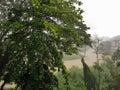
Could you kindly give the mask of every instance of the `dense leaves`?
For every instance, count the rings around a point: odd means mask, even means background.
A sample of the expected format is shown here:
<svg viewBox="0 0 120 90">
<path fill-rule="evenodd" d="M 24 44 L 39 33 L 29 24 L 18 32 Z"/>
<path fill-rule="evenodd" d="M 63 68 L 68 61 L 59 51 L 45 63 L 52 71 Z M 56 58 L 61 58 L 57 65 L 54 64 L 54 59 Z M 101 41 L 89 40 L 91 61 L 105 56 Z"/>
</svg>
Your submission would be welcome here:
<svg viewBox="0 0 120 90">
<path fill-rule="evenodd" d="M 70 90 L 86 90 L 86 88 L 84 82 L 83 74 L 83 70 L 75 66 L 71 67 L 68 71 L 69 85 Z M 62 76 L 62 72 L 61 74 L 60 72 L 56 74 L 57 77 L 59 81 L 59 89 L 62 90 L 66 90 L 66 86 L 64 84 L 64 78 Z M 55 88 L 54 90 L 56 90 Z"/>
<path fill-rule="evenodd" d="M 120 48 L 119 48 L 113 53 L 112 57 L 112 61 L 113 59 L 115 69 L 113 70 L 115 71 L 112 76 L 113 76 L 113 81 L 112 79 L 113 83 L 112 81 L 112 87 L 117 90 L 119 90 L 120 88 Z"/>
<path fill-rule="evenodd" d="M 75 8 L 75 5 L 79 5 L 78 6 L 82 4 L 79 0 L 18 0 L 20 1 L 14 0 L 1 0 L 0 3 L 0 37 L 0 70 L 1 68 L 0 75 L 1 79 L 5 81 L 14 82 L 16 83 L 17 87 L 21 87 L 22 90 L 52 90 L 54 86 L 55 87 L 58 87 L 58 83 L 57 79 L 53 73 L 53 72 L 57 70 L 62 72 L 67 83 L 67 75 L 65 67 L 62 61 L 64 51 L 67 54 L 77 53 L 78 49 L 78 47 L 80 47 L 84 44 L 90 45 L 89 44 L 91 43 L 89 39 L 90 35 L 86 33 L 87 27 L 84 23 L 82 17 L 81 13 L 84 11 L 79 8 Z M 3 79 L 7 72 L 10 77 L 6 79 Z"/>
<path fill-rule="evenodd" d="M 113 61 L 115 61 L 119 62 L 120 60 L 120 48 L 119 48 L 113 53 L 112 57 Z"/>
<path fill-rule="evenodd" d="M 83 65 L 84 76 L 84 80 L 85 84 L 87 90 L 96 90 L 97 89 L 96 86 L 97 88 L 97 83 L 96 79 L 94 75 L 91 71 L 87 64 L 85 62 L 83 57 L 81 60 L 81 61 Z"/>
<path fill-rule="evenodd" d="M 83 61 L 84 65 L 82 70 L 82 68 L 74 67 L 74 66 L 69 69 L 68 70 L 69 74 L 68 75 L 69 80 L 70 90 L 90 90 L 90 88 L 96 87 L 95 90 L 98 90 L 98 81 L 97 81 L 99 77 L 98 76 L 98 70 L 97 72 L 96 67 L 93 66 L 89 67 L 88 66 L 85 62 L 86 61 Z M 119 72 L 120 68 L 120 67 L 116 67 L 115 64 L 112 59 L 108 57 L 104 57 L 102 62 L 100 63 L 99 67 L 101 68 L 100 77 L 100 87 L 99 85 L 100 90 L 118 90 L 120 89 L 119 84 L 120 86 L 120 75 L 119 77 L 120 70 Z M 58 79 L 60 84 L 59 85 L 59 89 L 61 90 L 65 90 L 65 88 L 64 83 L 63 85 L 64 80 L 61 73 L 57 73 L 57 77 Z M 87 87 L 89 88 L 86 88 Z"/>
</svg>

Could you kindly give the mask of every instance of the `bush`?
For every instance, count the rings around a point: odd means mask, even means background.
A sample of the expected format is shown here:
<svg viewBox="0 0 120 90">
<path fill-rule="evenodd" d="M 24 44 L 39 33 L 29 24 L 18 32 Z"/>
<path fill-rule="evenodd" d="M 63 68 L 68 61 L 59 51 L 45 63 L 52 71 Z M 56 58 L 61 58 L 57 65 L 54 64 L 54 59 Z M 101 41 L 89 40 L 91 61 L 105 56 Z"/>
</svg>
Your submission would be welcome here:
<svg viewBox="0 0 120 90">
<path fill-rule="evenodd" d="M 85 87 L 83 77 L 83 70 L 75 66 L 74 66 L 68 70 L 68 73 L 69 85 L 70 90 L 86 90 Z M 62 90 L 66 90 L 66 86 L 64 82 L 65 82 L 65 81 L 61 73 L 58 73 L 56 74 L 59 81 L 59 89 Z"/>
</svg>

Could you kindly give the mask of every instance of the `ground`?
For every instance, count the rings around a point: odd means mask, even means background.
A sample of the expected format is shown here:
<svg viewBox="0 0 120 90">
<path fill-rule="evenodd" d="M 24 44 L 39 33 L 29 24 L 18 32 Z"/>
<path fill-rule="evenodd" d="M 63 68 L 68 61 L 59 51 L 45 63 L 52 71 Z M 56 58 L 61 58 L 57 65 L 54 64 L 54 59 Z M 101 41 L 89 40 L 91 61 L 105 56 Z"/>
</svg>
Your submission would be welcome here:
<svg viewBox="0 0 120 90">
<path fill-rule="evenodd" d="M 80 55 L 74 55 L 70 56 L 65 56 L 65 58 L 63 60 L 66 67 L 69 68 L 73 66 L 77 66 L 81 68 L 82 66 L 81 59 Z M 96 61 L 96 54 L 95 54 L 93 49 L 89 49 L 89 51 L 88 49 L 86 53 L 85 62 L 90 66 L 92 66 Z M 99 54 L 99 60 L 101 56 Z"/>
</svg>

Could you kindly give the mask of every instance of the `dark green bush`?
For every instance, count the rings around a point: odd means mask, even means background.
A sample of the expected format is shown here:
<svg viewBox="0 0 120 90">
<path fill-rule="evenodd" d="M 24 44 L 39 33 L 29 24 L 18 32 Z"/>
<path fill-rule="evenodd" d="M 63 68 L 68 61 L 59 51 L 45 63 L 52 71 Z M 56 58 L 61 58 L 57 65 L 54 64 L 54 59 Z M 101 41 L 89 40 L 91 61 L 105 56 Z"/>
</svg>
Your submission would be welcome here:
<svg viewBox="0 0 120 90">
<path fill-rule="evenodd" d="M 83 77 L 83 70 L 77 67 L 74 66 L 68 70 L 68 74 L 69 86 L 70 90 L 86 90 L 85 87 Z M 66 90 L 66 86 L 64 82 L 65 82 L 64 78 L 63 78 L 61 73 L 57 73 L 57 75 L 59 82 L 59 89 L 62 90 Z"/>
</svg>

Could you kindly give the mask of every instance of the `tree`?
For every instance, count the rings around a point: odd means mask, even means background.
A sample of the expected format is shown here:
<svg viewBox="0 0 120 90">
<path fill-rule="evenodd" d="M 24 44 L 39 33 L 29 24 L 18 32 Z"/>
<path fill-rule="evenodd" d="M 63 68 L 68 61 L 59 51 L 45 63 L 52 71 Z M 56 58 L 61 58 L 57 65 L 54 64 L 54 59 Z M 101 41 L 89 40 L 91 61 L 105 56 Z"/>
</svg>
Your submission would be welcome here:
<svg viewBox="0 0 120 90">
<path fill-rule="evenodd" d="M 100 56 L 99 58 L 100 50 L 100 46 L 101 40 L 96 34 L 93 40 L 92 46 L 95 52 L 97 61 L 96 61 L 94 66 L 95 68 L 96 70 L 97 68 L 98 76 L 97 74 L 98 78 L 97 77 L 98 84 L 97 85 L 99 86 L 97 86 L 98 90 L 100 90 L 100 79 L 101 75 L 100 74 L 101 70 L 100 63 L 100 58 L 99 60 Z"/>
<path fill-rule="evenodd" d="M 101 75 L 100 80 L 100 84 L 101 82 L 100 86 L 100 90 L 111 90 L 111 82 L 112 76 L 111 76 L 114 70 L 113 69 L 114 66 L 112 60 L 108 57 L 104 57 L 103 59 L 103 63 L 102 61 L 100 65 L 101 70 L 100 75 Z M 98 72 L 96 72 L 94 65 L 92 71 L 93 71 L 95 76 L 99 75 L 98 74 Z"/>
<path fill-rule="evenodd" d="M 120 48 L 119 48 L 113 53 L 112 58 L 112 59 L 114 63 L 114 69 L 115 67 L 113 74 L 112 73 L 113 79 L 112 77 L 113 81 L 112 79 L 112 86 L 111 84 L 112 88 L 114 88 L 116 90 L 120 90 L 120 85 L 119 87 L 120 83 Z"/>
<path fill-rule="evenodd" d="M 83 44 L 90 45 L 91 42 L 89 38 L 91 36 L 85 32 L 89 28 L 84 24 L 82 15 L 81 15 L 83 11 L 79 7 L 77 8 L 76 9 L 75 4 L 79 6 L 79 5 L 83 4 L 78 0 L 18 0 L 20 1 L 14 0 L 1 0 L 0 8 L 1 10 L 0 15 L 1 13 L 0 22 L 0 66 L 1 72 L 0 76 L 2 80 L 11 82 L 11 81 L 16 83 L 17 87 L 15 88 L 19 87 L 23 90 L 52 90 L 53 88 L 58 86 L 58 81 L 54 74 L 53 74 L 55 70 L 62 71 L 62 72 L 66 80 L 66 84 L 68 84 L 67 81 L 67 76 L 66 69 L 62 61 L 63 56 L 63 52 L 70 55 L 77 52 L 78 48 L 82 46 Z M 5 76 L 7 72 L 10 77 L 6 79 L 2 77 L 6 77 Z M 7 59 L 4 58 L 7 56 Z M 3 85 L 2 87 L 1 90 L 3 89 Z"/>
<path fill-rule="evenodd" d="M 110 41 L 102 41 L 100 44 L 100 54 L 104 55 L 102 56 L 111 55 L 112 52 L 111 47 L 112 46 Z"/>
<path fill-rule="evenodd" d="M 86 90 L 86 88 L 84 82 L 84 77 L 83 79 L 84 75 L 83 77 L 83 72 L 82 68 L 81 68 L 74 66 L 69 69 L 68 70 L 68 75 L 69 81 L 68 79 L 69 83 L 69 86 L 70 90 Z M 59 90 L 66 90 L 65 86 L 64 85 L 64 78 L 63 78 L 61 73 L 60 72 L 56 74 L 57 77 L 59 81 Z"/>
<path fill-rule="evenodd" d="M 120 48 L 119 48 L 113 53 L 112 58 L 112 60 L 115 62 L 119 62 L 120 60 Z"/>
<path fill-rule="evenodd" d="M 96 79 L 94 75 L 91 71 L 86 63 L 85 62 L 83 57 L 81 60 L 81 61 L 83 65 L 84 79 L 85 85 L 87 89 L 88 90 L 96 90 L 96 87 L 97 83 Z"/>
</svg>

